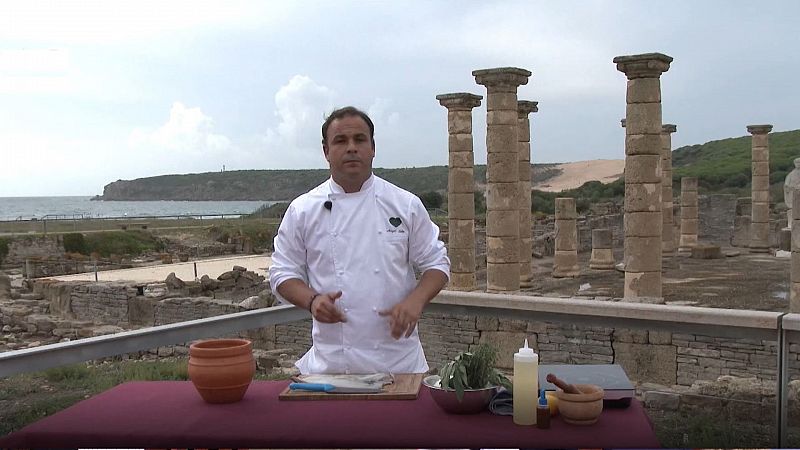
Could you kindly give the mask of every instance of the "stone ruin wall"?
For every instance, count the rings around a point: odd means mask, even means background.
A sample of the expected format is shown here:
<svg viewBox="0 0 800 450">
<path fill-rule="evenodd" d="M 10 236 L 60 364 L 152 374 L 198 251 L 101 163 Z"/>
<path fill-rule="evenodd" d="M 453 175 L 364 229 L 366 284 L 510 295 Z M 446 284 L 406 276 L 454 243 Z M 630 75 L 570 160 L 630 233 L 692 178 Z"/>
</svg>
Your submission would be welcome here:
<svg viewBox="0 0 800 450">
<path fill-rule="evenodd" d="M 699 195 L 698 202 L 699 216 L 698 237 L 701 242 L 723 246 L 747 247 L 749 243 L 749 204 L 742 205 L 747 199 L 738 199 L 732 194 Z M 578 252 L 591 252 L 591 229 L 607 228 L 612 231 L 614 249 L 621 251 L 623 247 L 623 213 L 613 210 L 618 209 L 604 205 L 594 205 L 600 210 L 579 217 L 577 222 L 578 232 Z M 534 253 L 544 256 L 552 256 L 554 252 L 553 246 L 555 221 L 554 216 L 534 220 Z M 770 242 L 773 247 L 778 247 L 778 231 L 786 225 L 786 213 L 771 213 L 770 226 Z M 675 200 L 673 225 L 676 242 L 680 234 L 680 202 Z"/>
</svg>

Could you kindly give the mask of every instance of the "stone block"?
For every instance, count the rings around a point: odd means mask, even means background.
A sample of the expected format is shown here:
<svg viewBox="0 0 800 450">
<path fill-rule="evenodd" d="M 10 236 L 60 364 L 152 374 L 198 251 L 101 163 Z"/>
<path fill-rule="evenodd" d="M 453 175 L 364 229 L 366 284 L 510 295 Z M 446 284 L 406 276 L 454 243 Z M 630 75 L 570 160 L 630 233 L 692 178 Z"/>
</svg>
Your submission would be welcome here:
<svg viewBox="0 0 800 450">
<path fill-rule="evenodd" d="M 487 118 L 486 123 L 492 125 L 511 125 L 518 126 L 518 114 L 515 107 L 513 110 L 500 109 L 492 110 L 487 110 Z M 516 130 L 515 133 L 516 136 Z"/>
<path fill-rule="evenodd" d="M 768 150 L 769 144 L 769 134 L 753 134 L 751 142 L 751 148 L 767 148 Z"/>
<path fill-rule="evenodd" d="M 452 135 L 449 138 L 450 150 L 448 156 L 448 167 L 474 167 L 474 154 L 472 150 L 472 139 L 471 135 Z M 453 145 L 458 145 L 467 148 L 467 142 L 470 150 L 454 151 Z M 468 136 L 470 139 L 463 138 L 464 136 Z"/>
<path fill-rule="evenodd" d="M 690 235 L 695 236 L 695 240 L 696 242 L 698 231 L 698 219 L 686 218 L 682 218 L 680 226 L 681 234 L 684 235 Z"/>
<path fill-rule="evenodd" d="M 624 295 L 625 300 L 634 302 L 639 301 L 638 298 L 661 298 L 660 303 L 663 303 L 661 276 L 661 271 L 651 272 L 631 272 L 626 270 L 625 274 Z"/>
<path fill-rule="evenodd" d="M 469 220 L 473 220 L 475 216 L 474 195 L 473 193 L 448 193 L 448 214 L 451 219 Z"/>
<path fill-rule="evenodd" d="M 577 251 L 578 247 L 577 225 L 575 220 L 555 220 L 555 236 L 554 247 L 556 251 Z"/>
<path fill-rule="evenodd" d="M 486 236 L 487 262 L 503 264 L 508 263 L 518 263 L 519 248 L 519 240 L 500 237 L 494 237 Z"/>
<path fill-rule="evenodd" d="M 661 103 L 660 78 L 635 78 L 627 82 L 626 103 Z"/>
<path fill-rule="evenodd" d="M 128 321 L 133 325 L 148 327 L 155 325 L 155 299 L 139 296 L 138 296 L 128 300 Z"/>
<path fill-rule="evenodd" d="M 696 259 L 722 259 L 723 255 L 720 246 L 716 245 L 706 244 L 699 244 L 692 247 L 691 252 L 691 258 Z"/>
<path fill-rule="evenodd" d="M 624 261 L 626 271 L 637 272 L 660 272 L 661 268 L 661 236 L 647 237 L 626 236 L 624 243 Z"/>
<path fill-rule="evenodd" d="M 655 345 L 672 345 L 672 333 L 667 331 L 649 331 L 648 336 L 648 343 Z"/>
<path fill-rule="evenodd" d="M 473 167 L 450 167 L 448 174 L 448 192 L 452 192 L 473 193 L 474 191 Z"/>
<path fill-rule="evenodd" d="M 769 247 L 769 234 L 770 230 L 768 222 L 752 222 L 750 227 L 751 247 L 755 242 L 767 248 Z"/>
<path fill-rule="evenodd" d="M 475 248 L 475 241 L 474 220 L 469 220 L 457 219 L 451 218 L 448 223 L 448 245 L 449 248 Z"/>
<path fill-rule="evenodd" d="M 615 351 L 615 362 L 622 365 L 630 379 L 636 381 L 646 381 L 666 385 L 672 385 L 676 383 L 677 366 L 675 346 L 657 346 L 642 344 L 615 342 L 613 346 Z"/>
<path fill-rule="evenodd" d="M 564 197 L 560 197 L 555 199 L 555 216 L 556 220 L 563 219 L 577 219 L 576 204 L 574 198 Z"/>
<path fill-rule="evenodd" d="M 661 155 L 640 154 L 635 155 L 631 155 L 626 158 L 625 171 L 625 183 L 661 183 L 663 176 L 661 164 Z"/>
<path fill-rule="evenodd" d="M 476 289 L 476 277 L 474 272 L 468 273 L 457 273 L 451 271 L 450 277 L 450 281 L 448 285 L 447 289 L 451 290 L 462 291 L 472 291 Z"/>
<path fill-rule="evenodd" d="M 575 277 L 580 276 L 580 268 L 578 264 L 577 251 L 562 251 L 556 250 L 554 255 L 552 276 L 556 278 Z"/>
<path fill-rule="evenodd" d="M 517 180 L 513 182 L 504 183 L 496 182 L 487 184 L 487 207 L 491 207 L 492 210 L 509 210 L 518 209 L 518 202 L 519 184 Z"/>
<path fill-rule="evenodd" d="M 612 249 L 592 249 L 589 265 L 590 269 L 599 270 L 613 270 L 616 263 Z"/>
<path fill-rule="evenodd" d="M 763 189 L 761 190 L 753 190 L 751 193 L 752 204 L 754 205 L 758 203 L 770 203 L 770 195 L 768 189 Z"/>
<path fill-rule="evenodd" d="M 494 210 L 490 209 L 487 213 L 486 226 L 486 236 L 497 237 L 519 237 L 519 210 Z"/>
<path fill-rule="evenodd" d="M 499 319 L 495 317 L 481 316 L 476 316 L 476 326 L 477 330 L 484 331 L 497 331 L 499 324 Z"/>
<path fill-rule="evenodd" d="M 794 282 L 794 281 L 790 283 L 790 306 L 789 311 L 792 313 L 800 313 L 800 282 Z"/>
<path fill-rule="evenodd" d="M 649 212 L 625 212 L 623 219 L 623 230 L 625 238 L 634 237 L 660 237 L 662 233 L 663 216 L 662 212 L 657 211 Z"/>
<path fill-rule="evenodd" d="M 628 103 L 626 106 L 626 134 L 631 135 L 642 135 L 649 134 L 656 135 L 658 139 L 654 152 L 648 154 L 660 154 L 661 146 L 662 109 L 660 103 Z"/>
<path fill-rule="evenodd" d="M 472 134 L 472 112 L 469 111 L 448 110 L 448 133 L 452 135 L 457 134 Z"/>
<path fill-rule="evenodd" d="M 487 290 L 491 292 L 498 292 L 519 291 L 519 265 L 517 262 L 511 263 L 491 263 L 487 262 Z"/>
<path fill-rule="evenodd" d="M 487 127 L 487 136 L 486 134 L 487 150 L 488 153 L 513 153 L 517 158 L 517 128 L 516 124 L 510 125 L 494 125 L 489 123 Z"/>
<path fill-rule="evenodd" d="M 486 103 L 487 107 L 487 111 L 502 110 L 513 110 L 517 114 L 516 112 L 518 108 L 518 97 L 516 92 L 498 92 L 487 95 Z"/>
<path fill-rule="evenodd" d="M 529 143 L 530 139 L 530 121 L 526 118 L 524 119 L 518 119 L 518 142 L 523 143 Z M 524 151 L 520 146 L 520 152 Z M 528 147 L 527 145 L 529 155 L 529 144 Z"/>
<path fill-rule="evenodd" d="M 765 177 L 769 177 L 769 161 L 752 161 L 752 176 L 756 177 L 761 176 Z"/>
<path fill-rule="evenodd" d="M 487 158 L 486 180 L 488 184 L 487 187 L 494 183 L 519 183 L 519 168 L 518 155 L 515 153 L 488 153 Z"/>
<path fill-rule="evenodd" d="M 661 148 L 660 135 L 654 134 L 627 134 L 625 138 L 625 149 L 626 159 L 625 170 L 627 171 L 630 163 L 627 161 L 627 157 L 638 155 L 656 155 L 660 156 Z"/>
<path fill-rule="evenodd" d="M 752 210 L 751 221 L 753 222 L 768 223 L 770 218 L 769 205 L 768 203 L 757 202 L 752 205 Z"/>
<path fill-rule="evenodd" d="M 613 246 L 613 239 L 612 230 L 607 228 L 601 229 L 592 229 L 592 249 L 611 249 Z"/>
<path fill-rule="evenodd" d="M 661 212 L 661 188 L 659 183 L 648 183 L 630 184 L 626 183 L 625 188 L 625 192 L 624 209 L 626 213 L 631 212 Z"/>
<path fill-rule="evenodd" d="M 452 248 L 448 249 L 448 253 L 451 263 L 451 272 L 467 273 L 474 272 L 475 268 L 475 249 L 474 248 Z"/>
<path fill-rule="evenodd" d="M 769 161 L 769 149 L 764 147 L 755 147 L 757 148 L 752 148 L 751 153 L 751 157 L 752 161 Z"/>
<path fill-rule="evenodd" d="M 769 191 L 769 176 L 767 175 L 753 174 L 751 177 L 751 191 Z M 752 198 L 752 202 L 765 202 L 765 200 Z"/>
<path fill-rule="evenodd" d="M 696 192 L 698 189 L 698 178 L 694 177 L 681 177 L 681 192 Z"/>
</svg>

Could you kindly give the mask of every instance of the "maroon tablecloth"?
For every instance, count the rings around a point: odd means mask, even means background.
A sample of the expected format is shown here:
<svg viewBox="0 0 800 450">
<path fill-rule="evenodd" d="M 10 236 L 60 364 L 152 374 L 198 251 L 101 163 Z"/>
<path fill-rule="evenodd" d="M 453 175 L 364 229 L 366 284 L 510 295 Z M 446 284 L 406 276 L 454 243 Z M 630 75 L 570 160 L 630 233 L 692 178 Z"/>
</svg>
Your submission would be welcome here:
<svg viewBox="0 0 800 450">
<path fill-rule="evenodd" d="M 449 415 L 437 407 L 425 386 L 417 400 L 371 401 L 278 401 L 278 394 L 287 385 L 286 381 L 260 381 L 252 383 L 242 401 L 234 404 L 215 405 L 205 404 L 190 382 L 131 382 L 120 385 L 28 426 L 0 439 L 0 447 L 141 447 L 202 448 L 330 447 L 334 448 L 387 447 L 423 448 L 531 447 L 566 448 L 589 447 L 631 447 L 650 448 L 660 446 L 640 403 L 634 400 L 628 409 L 606 409 L 595 425 L 586 427 L 567 425 L 556 416 L 547 430 L 514 425 L 511 416 L 496 416 L 487 412 L 476 415 Z"/>
</svg>

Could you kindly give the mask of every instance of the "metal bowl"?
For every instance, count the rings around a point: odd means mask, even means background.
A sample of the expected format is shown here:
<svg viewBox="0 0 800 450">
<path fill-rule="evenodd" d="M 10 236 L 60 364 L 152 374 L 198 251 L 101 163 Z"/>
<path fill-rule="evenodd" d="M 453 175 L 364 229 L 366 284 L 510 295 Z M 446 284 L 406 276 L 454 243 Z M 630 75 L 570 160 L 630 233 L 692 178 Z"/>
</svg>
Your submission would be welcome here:
<svg viewBox="0 0 800 450">
<path fill-rule="evenodd" d="M 423 378 L 423 383 L 428 389 L 436 404 L 448 413 L 457 414 L 475 414 L 486 410 L 491 400 L 496 393 L 498 387 L 492 387 L 481 389 L 465 389 L 463 398 L 459 401 L 454 390 L 447 390 L 440 387 L 440 383 L 441 379 L 439 375 L 431 375 Z"/>
</svg>

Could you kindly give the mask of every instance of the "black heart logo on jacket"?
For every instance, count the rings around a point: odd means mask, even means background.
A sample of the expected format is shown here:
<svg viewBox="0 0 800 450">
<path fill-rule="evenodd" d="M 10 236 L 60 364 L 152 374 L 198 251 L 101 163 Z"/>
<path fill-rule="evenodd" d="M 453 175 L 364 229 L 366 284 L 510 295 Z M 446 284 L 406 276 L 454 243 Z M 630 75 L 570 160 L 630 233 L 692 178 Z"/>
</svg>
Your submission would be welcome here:
<svg viewBox="0 0 800 450">
<path fill-rule="evenodd" d="M 398 217 L 392 217 L 389 219 L 389 223 L 395 227 L 398 227 L 402 222 L 402 220 Z"/>
</svg>

